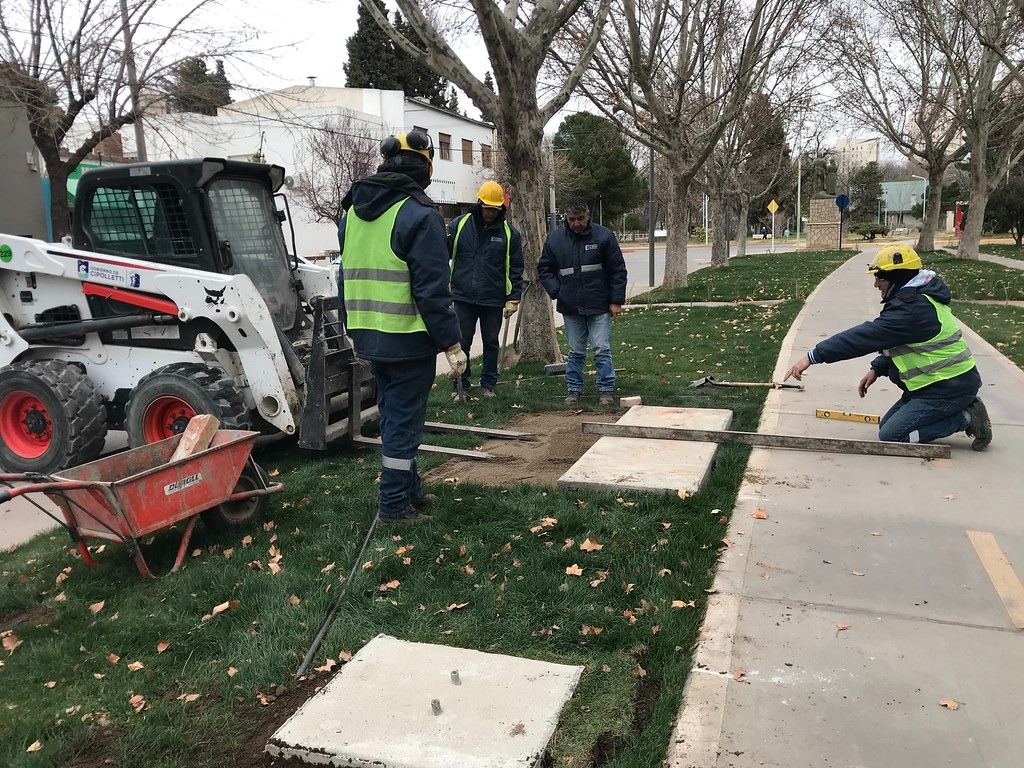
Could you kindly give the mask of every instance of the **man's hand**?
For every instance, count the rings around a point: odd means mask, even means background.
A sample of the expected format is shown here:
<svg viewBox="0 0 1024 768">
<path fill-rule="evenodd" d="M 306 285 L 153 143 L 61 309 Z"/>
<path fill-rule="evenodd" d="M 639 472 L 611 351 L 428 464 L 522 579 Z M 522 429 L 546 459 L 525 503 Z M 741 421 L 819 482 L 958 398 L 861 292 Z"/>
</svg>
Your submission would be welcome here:
<svg viewBox="0 0 1024 768">
<path fill-rule="evenodd" d="M 520 302 L 517 300 L 510 300 L 505 303 L 503 313 L 504 318 L 508 318 L 512 316 L 518 310 Z"/>
<path fill-rule="evenodd" d="M 865 397 L 868 389 L 878 378 L 877 374 L 873 369 L 869 369 L 868 373 L 860 380 L 858 387 L 858 393 L 861 398 Z"/>
<path fill-rule="evenodd" d="M 808 357 L 805 355 L 795 361 L 784 377 L 783 382 L 793 377 L 798 381 L 802 381 L 802 374 L 810 367 L 811 363 Z"/>
<path fill-rule="evenodd" d="M 609 304 L 609 312 L 612 318 L 617 317 L 622 311 L 622 306 L 617 304 Z"/>
<path fill-rule="evenodd" d="M 451 370 L 448 375 L 453 380 L 460 377 L 465 371 L 467 366 L 467 355 L 463 350 L 460 343 L 456 343 L 445 351 L 446 357 L 451 368 Z"/>
</svg>

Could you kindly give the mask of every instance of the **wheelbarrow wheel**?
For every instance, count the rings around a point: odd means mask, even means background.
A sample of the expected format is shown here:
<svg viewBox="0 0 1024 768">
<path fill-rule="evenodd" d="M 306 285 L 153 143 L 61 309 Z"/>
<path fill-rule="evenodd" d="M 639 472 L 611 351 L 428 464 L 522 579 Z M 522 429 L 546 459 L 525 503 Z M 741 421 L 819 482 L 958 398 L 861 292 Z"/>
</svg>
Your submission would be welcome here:
<svg viewBox="0 0 1024 768">
<path fill-rule="evenodd" d="M 55 359 L 12 364 L 0 369 L 0 468 L 8 472 L 32 472 L 49 473 L 95 460 L 102 451 L 107 430 L 106 412 L 95 384 L 77 367 Z"/>
<path fill-rule="evenodd" d="M 125 428 L 130 446 L 134 448 L 174 436 L 183 432 L 192 416 L 209 413 L 219 420 L 221 429 L 245 430 L 250 428 L 250 419 L 242 395 L 222 369 L 197 363 L 174 363 L 158 369 L 142 378 L 132 392 L 126 404 Z"/>
<path fill-rule="evenodd" d="M 249 526 L 262 520 L 269 506 L 269 495 L 260 495 L 237 501 L 228 501 L 201 513 L 202 520 L 208 528 L 219 531 L 233 528 Z M 234 489 L 234 493 L 266 488 L 269 484 L 269 478 L 261 467 L 250 460 L 246 464 Z"/>
</svg>

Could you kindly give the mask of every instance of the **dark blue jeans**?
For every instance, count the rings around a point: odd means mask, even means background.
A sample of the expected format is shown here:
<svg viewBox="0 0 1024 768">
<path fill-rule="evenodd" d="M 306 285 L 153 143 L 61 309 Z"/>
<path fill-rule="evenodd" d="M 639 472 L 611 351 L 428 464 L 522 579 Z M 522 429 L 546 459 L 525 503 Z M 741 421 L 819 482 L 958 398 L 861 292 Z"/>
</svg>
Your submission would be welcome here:
<svg viewBox="0 0 1024 768">
<path fill-rule="evenodd" d="M 428 397 L 436 375 L 436 359 L 432 357 L 391 363 L 372 362 L 372 371 L 378 385 L 378 402 L 381 439 L 381 475 L 379 487 L 379 517 L 397 517 L 411 512 L 411 503 L 421 495 L 421 480 L 414 460 L 421 441 Z"/>
<path fill-rule="evenodd" d="M 905 395 L 892 406 L 879 421 L 879 439 L 883 441 L 896 442 L 927 443 L 937 439 L 949 436 L 966 428 L 967 420 L 964 411 L 975 399 L 976 393 L 957 397 L 941 398 L 909 397 Z"/>
<path fill-rule="evenodd" d="M 481 388 L 494 389 L 498 379 L 499 335 L 503 317 L 503 306 L 486 306 L 459 301 L 455 301 L 454 306 L 460 322 L 462 338 L 461 344 L 464 351 L 469 355 L 473 342 L 478 321 L 483 345 L 482 368 L 480 378 Z M 463 386 L 466 390 L 470 387 L 471 363 L 467 362 L 467 366 L 463 376 Z"/>
</svg>

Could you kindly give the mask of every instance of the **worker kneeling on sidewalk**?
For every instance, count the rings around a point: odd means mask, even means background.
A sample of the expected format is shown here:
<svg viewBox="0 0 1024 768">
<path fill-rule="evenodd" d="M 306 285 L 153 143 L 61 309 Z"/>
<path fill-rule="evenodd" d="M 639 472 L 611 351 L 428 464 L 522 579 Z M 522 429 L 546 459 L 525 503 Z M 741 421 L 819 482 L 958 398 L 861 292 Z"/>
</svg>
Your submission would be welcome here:
<svg viewBox="0 0 1024 768">
<path fill-rule="evenodd" d="M 908 245 L 892 245 L 880 249 L 868 268 L 883 299 L 880 316 L 826 339 L 792 365 L 785 377 L 799 380 L 810 365 L 848 360 L 881 350 L 857 388 L 861 398 L 880 376 L 888 376 L 904 393 L 879 421 L 879 437 L 881 441 L 925 443 L 962 431 L 973 438 L 973 450 L 983 451 L 992 441 L 991 422 L 985 406 L 977 394 L 982 383 L 975 361 L 949 308 L 950 292 L 934 271 L 924 269 L 919 255 Z"/>
</svg>

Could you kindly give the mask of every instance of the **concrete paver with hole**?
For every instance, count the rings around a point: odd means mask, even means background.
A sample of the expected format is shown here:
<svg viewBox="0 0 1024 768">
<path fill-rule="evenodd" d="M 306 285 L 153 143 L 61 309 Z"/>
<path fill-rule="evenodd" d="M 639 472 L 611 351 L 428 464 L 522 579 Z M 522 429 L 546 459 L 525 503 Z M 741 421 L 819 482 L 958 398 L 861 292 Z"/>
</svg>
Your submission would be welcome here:
<svg viewBox="0 0 1024 768">
<path fill-rule="evenodd" d="M 385 768 L 528 768 L 538 764 L 554 731 L 563 705 L 571 697 L 584 668 L 457 648 L 404 641 L 381 634 L 362 648 L 332 681 L 305 704 L 277 731 L 266 748 L 273 755 L 296 758 L 310 764 Z"/>
</svg>

